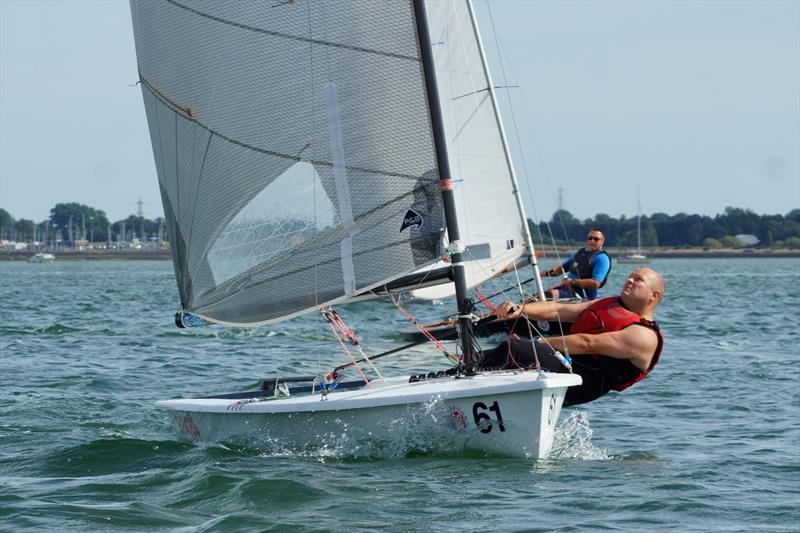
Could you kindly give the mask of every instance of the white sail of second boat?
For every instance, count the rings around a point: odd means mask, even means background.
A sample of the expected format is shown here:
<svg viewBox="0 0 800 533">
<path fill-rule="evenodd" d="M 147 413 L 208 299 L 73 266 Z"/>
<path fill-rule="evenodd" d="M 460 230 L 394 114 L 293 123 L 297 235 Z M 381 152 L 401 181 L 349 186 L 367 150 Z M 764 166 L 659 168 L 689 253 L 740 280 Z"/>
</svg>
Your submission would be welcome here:
<svg viewBox="0 0 800 533">
<path fill-rule="evenodd" d="M 468 4 L 449 2 L 428 2 L 428 9 L 439 92 L 453 176 L 458 182 L 455 190 L 460 216 L 459 227 L 466 250 L 464 255 L 469 288 L 475 287 L 488 280 L 530 260 L 533 249 L 503 128 L 492 80 L 486 65 L 474 13 Z M 439 299 L 454 295 L 452 285 L 439 285 L 410 291 L 413 297 L 419 299 Z M 442 267 L 446 263 L 439 263 L 431 269 Z"/>
</svg>

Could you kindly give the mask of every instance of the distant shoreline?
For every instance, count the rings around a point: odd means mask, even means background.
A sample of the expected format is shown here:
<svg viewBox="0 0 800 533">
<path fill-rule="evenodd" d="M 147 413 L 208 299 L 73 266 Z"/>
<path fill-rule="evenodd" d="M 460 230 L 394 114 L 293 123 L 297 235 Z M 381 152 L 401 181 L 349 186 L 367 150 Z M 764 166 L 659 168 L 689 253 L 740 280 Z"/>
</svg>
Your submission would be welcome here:
<svg viewBox="0 0 800 533">
<path fill-rule="evenodd" d="M 54 252 L 47 252 L 55 255 L 57 261 L 63 260 L 78 261 L 107 260 L 171 260 L 171 252 L 168 250 L 132 250 L 128 251 L 112 250 L 95 250 L 81 251 L 61 250 Z M 0 261 L 25 261 L 36 253 L 32 251 L 0 251 Z"/>
<path fill-rule="evenodd" d="M 800 258 L 800 249 L 772 248 L 745 248 L 735 249 L 731 248 L 707 249 L 700 247 L 675 248 L 671 247 L 655 247 L 641 250 L 641 253 L 652 259 L 665 258 L 728 258 L 733 257 L 750 258 L 790 258 L 795 257 Z M 613 260 L 624 254 L 633 253 L 630 248 L 604 248 Z M 554 250 L 545 248 L 545 253 L 549 256 Z"/>
<path fill-rule="evenodd" d="M 800 249 L 776 249 L 754 248 L 730 249 L 676 248 L 670 248 L 665 247 L 641 250 L 651 259 L 669 258 L 800 258 Z M 171 260 L 171 254 L 169 250 L 133 250 L 127 251 L 113 250 L 109 251 L 105 250 L 75 251 L 63 250 L 54 253 L 57 261 L 63 260 L 78 261 L 107 260 Z M 33 251 L 0 251 L 0 261 L 25 261 L 33 255 Z M 541 262 L 557 258 L 556 250 L 548 247 L 543 250 L 537 250 L 537 256 Z M 624 253 L 630 253 L 629 249 L 606 248 L 607 253 L 614 259 Z M 561 250 L 561 257 L 565 251 Z"/>
</svg>

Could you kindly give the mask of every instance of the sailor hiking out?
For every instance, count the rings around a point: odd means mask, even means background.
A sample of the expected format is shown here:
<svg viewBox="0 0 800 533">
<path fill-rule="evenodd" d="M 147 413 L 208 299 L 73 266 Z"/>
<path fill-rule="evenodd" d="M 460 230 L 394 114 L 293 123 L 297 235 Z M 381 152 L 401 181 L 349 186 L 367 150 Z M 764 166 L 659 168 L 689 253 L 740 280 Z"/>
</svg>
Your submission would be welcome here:
<svg viewBox="0 0 800 533">
<path fill-rule="evenodd" d="M 648 268 L 641 268 L 630 273 L 619 296 L 577 303 L 545 302 L 532 302 L 518 306 L 507 301 L 498 306 L 497 313 L 501 319 L 525 318 L 535 320 L 560 320 L 573 323 L 568 335 L 560 337 L 537 338 L 533 341 L 512 336 L 493 350 L 484 352 L 482 368 L 512 368 L 533 366 L 538 361 L 542 368 L 556 372 L 574 372 L 582 377 L 583 385 L 567 390 L 565 405 L 585 403 L 597 399 L 611 390 L 622 391 L 644 378 L 657 365 L 664 343 L 662 333 L 653 319 L 653 312 L 664 296 L 664 281 L 657 272 Z"/>
</svg>

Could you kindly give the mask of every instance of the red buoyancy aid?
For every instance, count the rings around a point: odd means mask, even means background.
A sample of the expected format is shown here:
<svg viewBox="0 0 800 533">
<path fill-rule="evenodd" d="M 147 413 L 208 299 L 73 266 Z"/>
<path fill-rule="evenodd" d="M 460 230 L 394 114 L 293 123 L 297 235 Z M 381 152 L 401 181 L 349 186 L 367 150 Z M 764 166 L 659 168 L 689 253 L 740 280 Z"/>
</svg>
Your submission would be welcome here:
<svg viewBox="0 0 800 533">
<path fill-rule="evenodd" d="M 606 332 L 620 331 L 634 324 L 641 325 L 653 330 L 658 338 L 658 343 L 654 354 L 648 367 L 645 371 L 639 370 L 639 374 L 631 380 L 613 387 L 614 390 L 621 391 L 640 381 L 651 372 L 658 362 L 663 348 L 663 336 L 656 322 L 642 318 L 639 314 L 627 310 L 623 305 L 619 297 L 608 297 L 594 302 L 579 314 L 571 328 L 569 334 L 575 334 L 579 333 L 596 334 Z"/>
</svg>

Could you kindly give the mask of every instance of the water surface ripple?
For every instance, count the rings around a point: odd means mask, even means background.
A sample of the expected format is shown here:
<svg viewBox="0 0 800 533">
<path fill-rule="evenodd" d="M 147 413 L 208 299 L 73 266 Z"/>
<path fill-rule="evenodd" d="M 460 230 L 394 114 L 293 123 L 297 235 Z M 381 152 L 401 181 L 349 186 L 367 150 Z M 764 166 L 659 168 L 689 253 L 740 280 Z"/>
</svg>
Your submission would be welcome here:
<svg viewBox="0 0 800 533">
<path fill-rule="evenodd" d="M 798 531 L 800 527 L 800 318 L 800 261 L 793 259 L 663 259 L 653 264 L 667 279 L 667 296 L 658 314 L 667 338 L 663 361 L 649 378 L 623 394 L 614 393 L 592 404 L 563 411 L 552 457 L 539 463 L 429 447 L 426 426 L 409 427 L 397 441 L 353 448 L 344 440 L 323 449 L 295 452 L 253 444 L 196 444 L 182 440 L 164 414 L 152 408 L 157 399 L 244 389 L 267 375 L 312 372 L 344 362 L 339 349 L 316 315 L 255 329 L 210 327 L 192 331 L 177 330 L 171 320 L 178 301 L 172 267 L 168 262 L 57 262 L 53 264 L 1 263 L 2 293 L 0 304 L 0 523 L 6 531 L 259 531 L 263 530 L 516 531 Z M 386 302 L 367 302 L 339 309 L 371 354 L 403 343 L 396 331 L 408 323 Z M 446 362 L 430 347 L 418 347 L 381 365 L 386 374 L 440 369 Z M 433 320 L 451 311 L 447 304 L 408 304 L 420 319 Z M 627 265 L 616 265 L 605 294 L 620 288 Z"/>
</svg>

